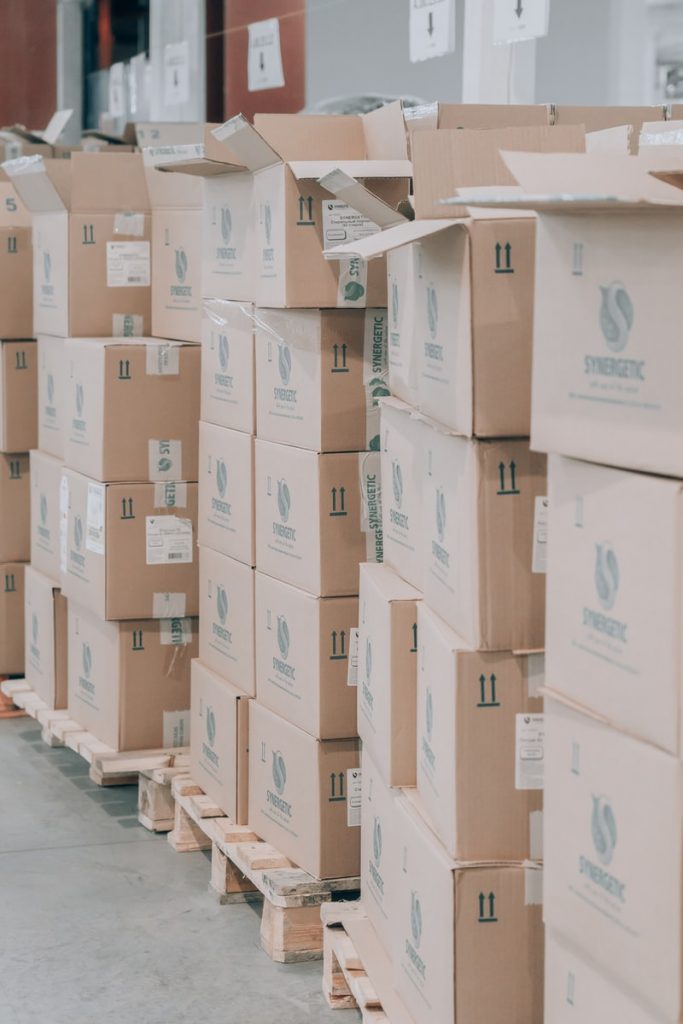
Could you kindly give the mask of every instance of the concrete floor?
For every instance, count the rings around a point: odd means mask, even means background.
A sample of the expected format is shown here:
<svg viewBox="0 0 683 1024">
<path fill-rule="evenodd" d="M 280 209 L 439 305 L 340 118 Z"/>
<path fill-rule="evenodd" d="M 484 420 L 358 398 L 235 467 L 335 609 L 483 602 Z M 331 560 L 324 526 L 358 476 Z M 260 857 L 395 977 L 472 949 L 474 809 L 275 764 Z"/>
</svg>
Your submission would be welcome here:
<svg viewBox="0 0 683 1024">
<path fill-rule="evenodd" d="M 204 853 L 175 854 L 163 836 L 155 836 L 138 826 L 136 818 L 137 787 L 100 788 L 90 782 L 85 761 L 67 749 L 50 749 L 41 741 L 39 729 L 31 718 L 0 722 L 0 1024 L 186 1024 L 302 1024 L 306 1022 L 357 1024 L 357 1011 L 329 1011 L 321 994 L 321 962 L 298 965 L 274 965 L 259 947 L 259 909 L 245 905 L 220 906 L 208 893 L 209 861 Z"/>
</svg>

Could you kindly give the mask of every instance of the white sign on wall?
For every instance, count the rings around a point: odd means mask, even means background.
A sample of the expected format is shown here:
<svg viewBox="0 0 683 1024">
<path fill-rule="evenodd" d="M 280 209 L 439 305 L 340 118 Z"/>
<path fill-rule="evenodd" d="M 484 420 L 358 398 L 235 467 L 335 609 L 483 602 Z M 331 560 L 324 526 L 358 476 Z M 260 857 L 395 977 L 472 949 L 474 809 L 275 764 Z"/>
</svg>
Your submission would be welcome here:
<svg viewBox="0 0 683 1024">
<path fill-rule="evenodd" d="M 190 99 L 189 46 L 188 39 L 181 42 L 167 44 L 164 48 L 164 105 L 169 106 L 187 103 Z"/>
<path fill-rule="evenodd" d="M 248 91 L 258 91 L 283 87 L 285 83 L 283 69 L 278 17 L 263 21 L 249 24 L 248 61 Z"/>
<path fill-rule="evenodd" d="M 442 56 L 455 50 L 455 0 L 409 0 L 410 6 L 409 36 L 410 40 L 410 62 L 418 62 Z"/>
<path fill-rule="evenodd" d="M 538 38 L 548 34 L 550 0 L 495 0 L 494 19 L 494 44 L 506 44 Z"/>
</svg>

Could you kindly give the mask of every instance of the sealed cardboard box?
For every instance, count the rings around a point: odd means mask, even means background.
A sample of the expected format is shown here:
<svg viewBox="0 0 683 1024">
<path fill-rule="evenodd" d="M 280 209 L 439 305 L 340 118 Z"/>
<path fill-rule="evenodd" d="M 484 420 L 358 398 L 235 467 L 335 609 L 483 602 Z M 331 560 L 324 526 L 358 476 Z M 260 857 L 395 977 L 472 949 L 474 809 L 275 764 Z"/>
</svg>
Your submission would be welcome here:
<svg viewBox="0 0 683 1024">
<path fill-rule="evenodd" d="M 552 456 L 549 475 L 552 524 L 548 543 L 547 668 L 553 689 L 627 730 L 677 755 L 682 755 L 683 689 L 680 629 L 681 614 L 680 567 L 676 554 L 681 546 L 683 491 L 681 481 L 624 471 Z"/>
<path fill-rule="evenodd" d="M 360 566 L 358 657 L 357 681 L 358 731 L 363 743 L 364 755 L 369 753 L 387 786 L 414 786 L 416 779 L 416 682 L 418 641 L 417 608 L 423 595 L 387 566 L 366 563 Z"/>
<path fill-rule="evenodd" d="M 5 179 L 0 184 L 0 274 L 3 284 L 3 301 L 0 310 L 0 338 L 11 339 L 24 339 L 33 337 L 33 259 L 31 245 L 31 222 L 30 215 L 18 196 L 12 184 Z"/>
<path fill-rule="evenodd" d="M 64 458 L 64 442 L 66 379 L 65 339 L 42 335 L 37 340 L 38 362 L 38 448 L 60 459 Z"/>
<path fill-rule="evenodd" d="M 199 660 L 193 660 L 191 674 L 191 760 L 192 778 L 235 824 L 247 824 L 248 788 L 249 699 L 244 693 L 210 670 Z"/>
<path fill-rule="evenodd" d="M 201 385 L 201 420 L 220 426 L 255 434 L 256 424 L 254 331 L 253 308 L 252 304 L 213 299 L 205 299 L 202 326 Z"/>
<path fill-rule="evenodd" d="M 361 889 L 363 906 L 385 951 L 391 952 L 396 927 L 395 910 L 399 899 L 400 871 L 398 831 L 399 820 L 397 810 L 398 793 L 387 786 L 373 762 L 364 743 L 362 753 L 361 834 Z"/>
<path fill-rule="evenodd" d="M 33 328 L 36 333 L 66 337 L 112 336 L 143 336 L 150 333 L 150 219 L 148 198 L 141 154 L 73 153 L 71 160 L 45 160 L 41 157 L 20 158 L 5 167 L 21 199 L 33 215 Z"/>
<path fill-rule="evenodd" d="M 481 441 L 471 440 L 429 428 L 427 442 L 423 518 L 426 537 L 424 593 L 426 603 L 471 646 L 483 650 L 536 650 L 544 647 L 545 577 L 536 551 L 545 535 L 546 458 L 531 451 L 526 440 Z"/>
<path fill-rule="evenodd" d="M 198 467 L 198 429 L 201 350 L 195 346 L 149 339 L 127 339 L 68 339 L 64 351 L 67 365 L 64 461 L 71 468 L 99 480 L 111 482 L 196 480 Z"/>
<path fill-rule="evenodd" d="M 602 1024 L 606 1021 L 618 1021 L 622 1024 L 662 1024 L 663 1018 L 646 1007 L 631 993 L 626 991 L 596 968 L 593 961 L 583 957 L 550 930 L 546 928 L 545 965 L 545 997 L 544 1024 Z"/>
<path fill-rule="evenodd" d="M 423 496 L 426 467 L 426 453 L 429 429 L 409 405 L 392 398 L 382 400 L 381 411 L 381 459 L 382 497 L 381 504 L 384 562 L 419 590 L 424 590 L 425 562 L 423 520 Z"/>
<path fill-rule="evenodd" d="M 249 566 L 255 565 L 254 510 L 254 440 L 249 434 L 202 422 L 199 426 L 199 543 L 238 560 Z"/>
<path fill-rule="evenodd" d="M 200 605 L 199 610 L 199 656 L 203 664 L 246 694 L 252 696 L 256 695 L 254 623 L 254 570 L 240 562 L 202 545 L 199 550 Z"/>
<path fill-rule="evenodd" d="M 358 564 L 363 561 L 378 559 L 378 533 L 380 529 L 378 514 L 378 453 L 347 453 L 319 454 L 289 446 L 257 440 L 255 450 L 256 536 L 256 563 L 259 570 L 307 591 L 317 597 L 347 596 L 358 594 Z"/>
<path fill-rule="evenodd" d="M 554 700 L 546 700 L 545 855 L 545 920 L 550 927 L 585 956 L 593 966 L 636 994 L 659 1020 L 679 1021 L 682 1007 L 681 977 L 683 896 L 681 878 L 682 839 L 680 825 L 683 801 L 683 766 L 679 759 Z M 653 841 L 657 845 L 656 870 L 649 870 Z"/>
<path fill-rule="evenodd" d="M 0 565 L 0 673 L 4 675 L 24 675 L 24 580 L 25 562 L 9 562 Z"/>
<path fill-rule="evenodd" d="M 64 596 L 106 620 L 185 617 L 198 614 L 198 559 L 196 553 L 197 507 L 197 485 L 192 483 L 154 483 L 104 484 L 65 468 L 61 483 L 60 504 L 61 528 L 60 577 Z"/>
<path fill-rule="evenodd" d="M 414 1019 L 423 1024 L 440 1024 L 457 1020 L 459 1024 L 472 1024 L 484 1021 L 494 1024 L 540 1024 L 543 1020 L 543 962 L 542 871 L 538 864 L 466 864 L 451 860 L 404 795 L 397 804 L 399 847 L 400 880 L 396 890 L 395 925 L 393 947 L 394 985 Z"/>
<path fill-rule="evenodd" d="M 59 585 L 31 565 L 27 565 L 24 572 L 25 602 L 25 679 L 29 686 L 50 709 L 64 709 L 67 705 L 67 603 L 60 590 Z"/>
<path fill-rule="evenodd" d="M 30 463 L 28 454 L 0 454 L 0 560 L 5 561 L 28 561 L 30 556 L 31 533 L 30 526 Z"/>
<path fill-rule="evenodd" d="M 319 741 L 253 701 L 250 708 L 249 735 L 249 825 L 257 834 L 306 871 L 318 878 L 356 877 L 359 872 L 360 778 L 358 741 L 350 739 Z"/>
<path fill-rule="evenodd" d="M 34 341 L 0 341 L 0 452 L 25 452 L 36 447 L 38 438 L 37 425 L 37 347 Z"/>
<path fill-rule="evenodd" d="M 256 650 L 256 695 L 259 703 L 320 740 L 356 737 L 356 692 L 348 682 L 348 664 L 352 630 L 358 621 L 358 600 L 352 597 L 320 598 L 257 571 L 255 632 Z"/>
<path fill-rule="evenodd" d="M 190 714 L 190 662 L 197 654 L 197 620 L 183 617 L 158 620 L 138 620 L 126 622 L 106 622 L 91 611 L 69 600 L 68 615 L 68 707 L 70 715 L 85 729 L 115 750 L 135 750 L 183 747 L 189 744 Z"/>
<path fill-rule="evenodd" d="M 387 251 L 387 269 L 388 341 L 389 388 L 392 395 L 416 407 L 418 403 L 418 348 L 413 339 L 413 326 L 415 320 L 417 244 L 407 244 Z"/>
<path fill-rule="evenodd" d="M 379 450 L 379 399 L 389 394 L 387 383 L 387 311 L 383 309 L 349 310 L 256 310 L 256 364 L 258 437 L 319 452 Z"/>
<path fill-rule="evenodd" d="M 482 652 L 471 649 L 422 602 L 417 611 L 419 642 L 417 696 L 417 791 L 421 807 L 448 854 L 462 861 L 542 860 L 542 803 L 544 743 L 543 703 L 537 691 L 543 682 L 543 654 L 521 656 L 506 652 Z"/>
<path fill-rule="evenodd" d="M 60 460 L 39 450 L 35 450 L 30 453 L 30 558 L 33 566 L 52 580 L 58 582 L 60 575 L 60 490 L 62 474 L 62 464 Z"/>
</svg>

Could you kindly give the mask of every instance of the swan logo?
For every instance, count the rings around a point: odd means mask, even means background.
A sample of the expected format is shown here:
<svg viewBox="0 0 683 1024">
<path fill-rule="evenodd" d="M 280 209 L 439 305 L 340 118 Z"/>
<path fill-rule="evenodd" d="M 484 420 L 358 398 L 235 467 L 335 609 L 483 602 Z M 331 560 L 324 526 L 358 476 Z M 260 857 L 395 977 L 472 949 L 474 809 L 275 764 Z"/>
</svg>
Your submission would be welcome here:
<svg viewBox="0 0 683 1024">
<path fill-rule="evenodd" d="M 437 488 L 436 493 L 436 529 L 439 542 L 443 543 L 445 534 L 446 524 L 446 507 L 445 496 L 442 488 Z"/>
<path fill-rule="evenodd" d="M 431 688 L 428 687 L 426 692 L 425 707 L 425 726 L 428 739 L 431 741 L 433 726 L 433 697 Z"/>
<path fill-rule="evenodd" d="M 266 244 L 270 248 L 272 235 L 272 210 L 269 202 L 266 202 L 264 208 L 264 217 L 263 219 Z"/>
<path fill-rule="evenodd" d="M 277 501 L 278 509 L 281 520 L 285 523 L 288 521 L 291 507 L 291 495 L 286 480 L 282 479 L 277 482 Z"/>
<path fill-rule="evenodd" d="M 221 498 L 225 496 L 227 489 L 228 476 L 226 464 L 223 459 L 218 459 L 216 465 L 216 485 L 218 493 Z"/>
<path fill-rule="evenodd" d="M 287 344 L 283 342 L 278 347 L 278 369 L 280 378 L 284 386 L 289 384 L 291 373 L 292 362 L 290 349 Z"/>
<path fill-rule="evenodd" d="M 372 673 L 373 656 L 372 651 L 372 643 L 369 637 L 366 640 L 365 663 L 366 675 L 366 679 L 369 683 Z"/>
<path fill-rule="evenodd" d="M 358 302 L 365 295 L 365 288 L 359 281 L 351 280 L 346 283 L 344 287 L 344 300 L 348 302 Z"/>
<path fill-rule="evenodd" d="M 42 523 L 46 525 L 48 510 L 48 505 L 47 498 L 45 494 L 41 494 L 40 499 L 40 518 Z"/>
<path fill-rule="evenodd" d="M 421 940 L 422 928 L 422 913 L 420 900 L 417 893 L 414 890 L 411 895 L 410 921 L 412 938 L 415 947 L 419 948 Z"/>
<path fill-rule="evenodd" d="M 614 281 L 606 286 L 600 286 L 601 297 L 600 314 L 600 326 L 605 339 L 610 350 L 617 353 L 624 350 L 629 340 L 629 336 L 634 320 L 633 304 L 625 287 L 620 281 Z"/>
<path fill-rule="evenodd" d="M 288 625 L 285 616 L 278 616 L 277 623 L 277 639 L 278 645 L 282 658 L 286 660 L 288 656 L 290 644 L 290 635 Z"/>
<path fill-rule="evenodd" d="M 52 373 L 48 373 L 47 378 L 47 395 L 49 404 L 53 404 L 54 400 L 55 390 L 54 376 Z"/>
<path fill-rule="evenodd" d="M 618 563 L 616 555 L 612 547 L 608 543 L 596 544 L 596 558 L 594 580 L 599 602 L 604 610 L 608 611 L 613 607 L 616 600 L 620 578 Z"/>
<path fill-rule="evenodd" d="M 375 863 L 378 867 L 381 861 L 382 849 L 382 833 L 380 819 L 375 816 L 373 828 L 373 854 Z"/>
<path fill-rule="evenodd" d="M 77 383 L 75 389 L 75 401 L 77 416 L 80 420 L 82 418 L 84 407 L 84 389 L 82 383 Z"/>
<path fill-rule="evenodd" d="M 224 587 L 219 584 L 216 591 L 216 604 L 218 616 L 221 623 L 223 626 L 225 623 L 228 615 L 229 603 L 227 593 Z"/>
<path fill-rule="evenodd" d="M 435 340 L 438 330 L 438 303 L 436 291 L 430 285 L 427 289 L 427 317 L 429 333 L 431 338 Z"/>
<path fill-rule="evenodd" d="M 391 315 L 392 325 L 394 328 L 398 328 L 399 314 L 399 294 L 398 285 L 396 282 L 392 282 L 391 289 Z"/>
<path fill-rule="evenodd" d="M 617 840 L 617 830 L 615 817 L 611 806 L 606 797 L 602 796 L 592 796 L 591 830 L 593 842 L 599 862 L 604 866 L 609 865 L 612 860 Z"/>
<path fill-rule="evenodd" d="M 403 489 L 403 483 L 401 466 L 397 460 L 393 460 L 392 465 L 392 485 L 394 500 L 397 507 L 400 508 L 402 503 Z"/>
<path fill-rule="evenodd" d="M 86 678 L 90 677 L 92 666 L 92 652 L 89 643 L 84 642 L 82 648 L 82 661 L 83 671 Z"/>
<path fill-rule="evenodd" d="M 226 371 L 228 367 L 230 354 L 229 343 L 227 335 L 223 334 L 219 335 L 218 348 L 218 353 L 219 363 L 222 370 Z"/>
<path fill-rule="evenodd" d="M 272 774 L 273 781 L 277 794 L 281 796 L 285 788 L 287 775 L 285 762 L 281 751 L 273 751 Z"/>
<path fill-rule="evenodd" d="M 47 283 L 49 283 L 51 279 L 51 273 L 52 269 L 51 262 L 51 256 L 50 252 L 46 250 L 43 254 L 43 264 L 44 278 Z"/>
<path fill-rule="evenodd" d="M 188 265 L 188 260 L 187 255 L 184 249 L 180 248 L 175 250 L 175 271 L 177 279 L 181 285 L 185 280 L 187 275 Z"/>
<path fill-rule="evenodd" d="M 74 520 L 74 545 L 77 550 L 81 549 L 83 538 L 83 526 L 81 517 L 77 515 Z"/>
<path fill-rule="evenodd" d="M 206 732 L 209 744 L 213 748 L 216 732 L 215 713 L 211 707 L 207 707 L 206 720 Z"/>
<path fill-rule="evenodd" d="M 229 207 L 225 206 L 221 208 L 220 223 L 221 235 L 224 245 L 228 246 L 232 232 L 232 219 Z"/>
</svg>

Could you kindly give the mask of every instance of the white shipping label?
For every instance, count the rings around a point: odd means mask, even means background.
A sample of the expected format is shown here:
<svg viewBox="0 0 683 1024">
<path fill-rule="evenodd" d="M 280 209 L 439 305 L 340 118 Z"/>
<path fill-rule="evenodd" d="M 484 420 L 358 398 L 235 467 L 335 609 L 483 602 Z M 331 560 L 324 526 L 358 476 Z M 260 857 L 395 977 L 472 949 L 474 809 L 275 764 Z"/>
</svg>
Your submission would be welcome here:
<svg viewBox="0 0 683 1024">
<path fill-rule="evenodd" d="M 322 203 L 323 231 L 323 247 L 328 250 L 346 242 L 354 242 L 371 235 L 375 234 L 380 230 L 378 225 L 357 211 L 344 201 L 337 199 L 325 199 Z"/>
<path fill-rule="evenodd" d="M 149 287 L 151 282 L 150 245 L 149 241 L 133 242 L 114 241 L 106 243 L 107 275 L 107 287 L 111 288 L 124 287 Z"/>
<path fill-rule="evenodd" d="M 545 574 L 547 570 L 548 528 L 548 517 L 549 499 L 545 496 L 537 496 L 535 500 L 534 513 L 534 523 L 532 557 L 532 573 Z"/>
<path fill-rule="evenodd" d="M 190 710 L 185 711 L 163 711 L 163 743 L 164 747 L 176 748 L 189 745 L 190 717 Z"/>
<path fill-rule="evenodd" d="M 190 99 L 189 43 L 187 39 L 180 42 L 167 44 L 164 48 L 164 105 L 169 106 L 187 103 Z"/>
<path fill-rule="evenodd" d="M 410 8 L 409 29 L 410 49 L 410 62 L 417 62 L 444 55 L 455 50 L 455 19 L 456 11 L 455 0 L 409 0 Z"/>
<path fill-rule="evenodd" d="M 175 342 L 147 342 L 146 347 L 146 375 L 164 375 L 175 376 L 179 375 L 180 349 L 180 344 Z"/>
<path fill-rule="evenodd" d="M 541 37 L 548 34 L 550 0 L 495 0 L 494 15 L 493 42 L 498 45 L 519 42 Z"/>
<path fill-rule="evenodd" d="M 183 482 L 173 481 L 155 482 L 154 497 L 154 508 L 169 508 L 173 507 L 182 508 L 187 508 L 187 484 Z"/>
<path fill-rule="evenodd" d="M 360 521 L 360 527 L 366 538 L 366 560 L 370 562 L 383 562 L 382 506 L 381 501 L 380 457 L 380 451 L 359 453 L 359 479 L 361 496 Z"/>
<path fill-rule="evenodd" d="M 273 18 L 248 25 L 249 38 L 248 45 L 248 91 L 258 91 L 283 87 L 285 83 L 280 40 L 279 19 Z"/>
<path fill-rule="evenodd" d="M 89 482 L 87 496 L 86 533 L 86 549 L 95 553 L 104 555 L 105 551 L 105 504 L 106 490 L 104 485 L 97 483 Z"/>
<path fill-rule="evenodd" d="M 355 257 L 350 259 L 337 261 L 338 272 L 337 307 L 352 307 L 361 308 L 365 307 L 367 284 L 367 265 L 365 261 Z"/>
<path fill-rule="evenodd" d="M 361 823 L 362 785 L 362 771 L 359 767 L 355 769 L 348 769 L 346 773 L 347 787 L 347 827 L 359 827 Z"/>
<path fill-rule="evenodd" d="M 192 619 L 188 617 L 176 617 L 161 620 L 160 627 L 160 644 L 164 646 L 181 646 L 186 645 L 192 642 Z"/>
<path fill-rule="evenodd" d="M 114 233 L 118 235 L 123 235 L 139 237 L 144 236 L 145 218 L 143 213 L 130 211 L 123 211 L 116 214 L 114 220 Z"/>
<path fill-rule="evenodd" d="M 185 616 L 186 610 L 186 594 L 181 592 L 175 593 L 153 593 L 152 616 L 155 619 L 160 619 L 181 618 Z"/>
<path fill-rule="evenodd" d="M 520 713 L 516 715 L 515 735 L 516 739 L 515 746 L 516 753 L 515 764 L 515 789 L 520 790 L 528 790 L 543 789 L 544 775 L 544 714 L 526 714 Z"/>
<path fill-rule="evenodd" d="M 388 384 L 388 324 L 387 309 L 371 309 L 365 310 L 364 327 L 364 344 L 363 379 L 366 395 L 366 447 L 370 450 L 380 451 L 380 399 L 390 395 Z"/>
<path fill-rule="evenodd" d="M 171 515 L 146 516 L 146 565 L 173 564 L 191 564 L 193 560 L 193 534 L 192 521 Z M 162 617 L 175 617 L 174 614 Z"/>
<path fill-rule="evenodd" d="M 347 685 L 357 687 L 358 681 L 358 660 L 359 632 L 359 628 L 351 628 L 350 632 L 349 653 L 347 667 Z"/>
<path fill-rule="evenodd" d="M 69 485 L 67 475 L 62 475 L 60 482 L 60 495 L 59 504 L 60 512 L 59 531 L 60 553 L 60 571 L 65 573 L 67 571 L 68 557 L 68 520 L 69 498 Z"/>
<path fill-rule="evenodd" d="M 144 324 L 143 316 L 137 314 L 113 314 L 112 323 L 112 337 L 139 337 L 143 334 Z"/>
<path fill-rule="evenodd" d="M 178 440 L 162 440 L 150 439 L 148 443 L 148 465 L 149 477 L 150 481 L 182 480 L 182 442 Z"/>
</svg>

